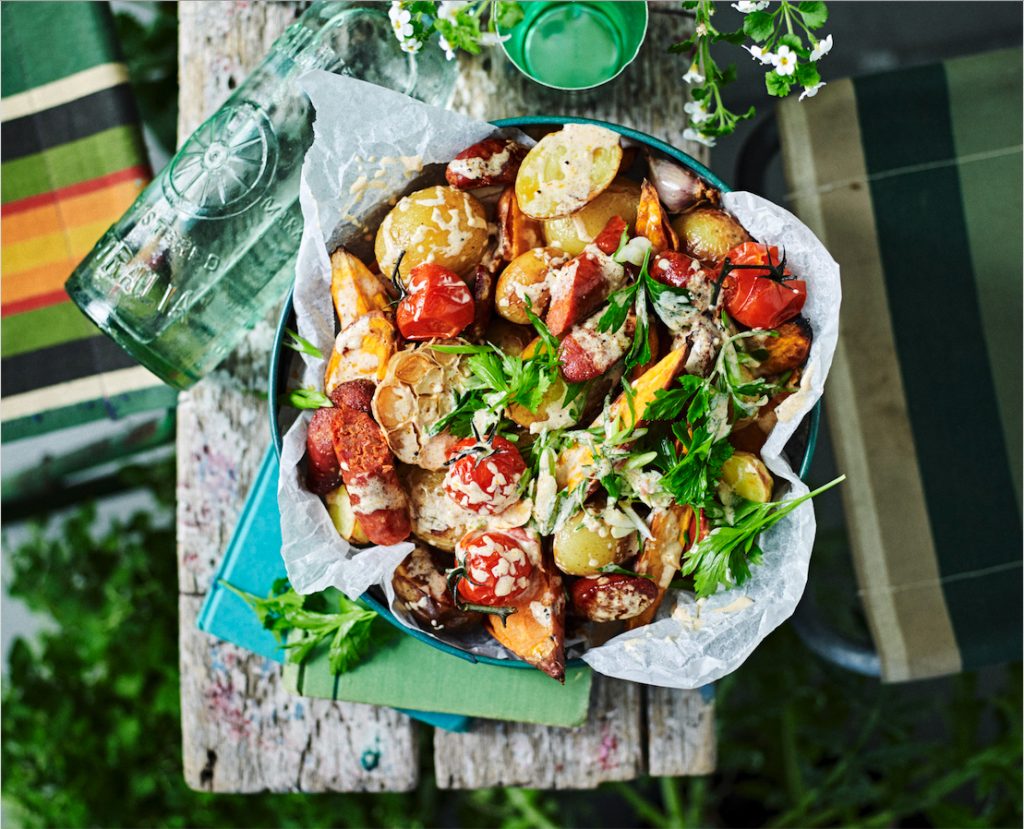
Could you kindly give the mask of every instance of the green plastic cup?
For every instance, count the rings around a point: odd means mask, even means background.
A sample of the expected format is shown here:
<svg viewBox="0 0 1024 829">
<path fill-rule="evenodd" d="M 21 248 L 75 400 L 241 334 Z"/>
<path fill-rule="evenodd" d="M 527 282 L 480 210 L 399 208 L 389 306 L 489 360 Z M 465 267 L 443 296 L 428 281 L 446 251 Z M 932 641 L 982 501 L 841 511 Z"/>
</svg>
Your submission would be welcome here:
<svg viewBox="0 0 1024 829">
<path fill-rule="evenodd" d="M 648 24 L 647 2 L 583 2 L 530 2 L 522 4 L 526 15 L 516 26 L 499 32 L 510 37 L 501 44 L 507 56 L 519 70 L 534 81 L 554 89 L 572 91 L 591 89 L 614 79 L 634 60 L 644 40 Z"/>
</svg>

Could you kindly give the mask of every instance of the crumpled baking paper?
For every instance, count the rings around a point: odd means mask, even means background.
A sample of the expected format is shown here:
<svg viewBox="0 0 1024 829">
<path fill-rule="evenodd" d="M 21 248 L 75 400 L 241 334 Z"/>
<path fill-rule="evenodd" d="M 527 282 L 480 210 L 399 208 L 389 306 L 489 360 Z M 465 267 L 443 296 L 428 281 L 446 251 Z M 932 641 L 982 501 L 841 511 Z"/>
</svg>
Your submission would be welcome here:
<svg viewBox="0 0 1024 829">
<path fill-rule="evenodd" d="M 393 203 L 404 193 L 438 181 L 443 167 L 460 150 L 496 132 L 494 127 L 352 78 L 316 71 L 300 81 L 315 107 L 314 141 L 303 164 L 300 192 L 304 228 L 297 261 L 294 300 L 299 333 L 328 355 L 333 344 L 335 320 L 330 293 L 329 251 L 341 242 L 370 261 L 375 229 Z M 657 622 L 587 650 L 582 657 L 598 672 L 623 679 L 675 688 L 694 688 L 712 682 L 738 667 L 766 635 L 792 614 L 805 586 L 815 527 L 812 503 L 805 503 L 760 538 L 765 559 L 746 584 L 699 602 L 681 590 L 666 598 Z M 408 627 L 419 628 L 396 601 L 391 586 L 392 572 L 413 547 L 410 542 L 358 550 L 339 537 L 320 498 L 304 489 L 302 466 L 309 412 L 297 419 L 284 437 L 278 495 L 282 519 L 283 555 L 290 582 L 299 593 L 313 593 L 333 586 L 355 599 L 373 584 L 383 588 L 393 613 Z M 748 192 L 724 193 L 723 203 L 754 236 L 785 248 L 790 268 L 809 283 L 805 313 L 815 337 L 800 389 L 778 408 L 779 421 L 761 455 L 774 476 L 789 483 L 787 498 L 807 492 L 782 455 L 784 445 L 820 397 L 836 345 L 840 295 L 839 268 L 813 234 L 790 213 Z M 482 630 L 470 637 L 438 637 L 479 655 L 513 658 Z M 322 388 L 325 360 L 304 355 L 303 386 Z"/>
</svg>

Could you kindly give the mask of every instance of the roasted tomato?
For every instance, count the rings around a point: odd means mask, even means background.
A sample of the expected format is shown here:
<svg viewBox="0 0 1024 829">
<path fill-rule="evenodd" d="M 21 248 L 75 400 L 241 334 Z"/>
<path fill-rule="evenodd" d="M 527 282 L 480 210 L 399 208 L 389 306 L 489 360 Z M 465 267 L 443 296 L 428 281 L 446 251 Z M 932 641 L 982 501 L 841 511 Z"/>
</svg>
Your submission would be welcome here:
<svg viewBox="0 0 1024 829">
<path fill-rule="evenodd" d="M 463 508 L 482 514 L 495 514 L 503 511 L 517 500 L 518 486 L 526 466 L 516 446 L 504 438 L 495 437 L 489 441 L 467 438 L 456 443 L 448 453 L 448 470 L 444 480 L 444 489 L 448 496 Z"/>
<path fill-rule="evenodd" d="M 445 339 L 455 337 L 474 321 L 475 307 L 472 295 L 466 284 L 457 274 L 436 264 L 425 263 L 418 266 L 411 271 L 404 287 L 405 295 L 397 307 L 396 322 L 403 336 L 408 340 Z"/>
<path fill-rule="evenodd" d="M 800 313 L 806 299 L 806 283 L 792 278 L 788 269 L 780 271 L 780 257 L 777 247 L 748 242 L 732 248 L 726 256 L 726 262 L 740 267 L 729 272 L 722 283 L 726 311 L 732 318 L 750 328 L 773 329 Z M 751 266 L 768 265 L 764 270 Z"/>
<path fill-rule="evenodd" d="M 459 542 L 456 549 L 456 558 L 464 570 L 457 584 L 458 593 L 465 602 L 492 607 L 507 605 L 522 597 L 530 588 L 533 564 L 527 551 L 513 533 L 499 531 L 475 531 L 467 534 Z"/>
<path fill-rule="evenodd" d="M 683 253 L 675 251 L 664 251 L 655 256 L 649 268 L 649 274 L 657 281 L 678 288 L 686 288 L 695 273 L 701 273 L 700 262 Z"/>
</svg>

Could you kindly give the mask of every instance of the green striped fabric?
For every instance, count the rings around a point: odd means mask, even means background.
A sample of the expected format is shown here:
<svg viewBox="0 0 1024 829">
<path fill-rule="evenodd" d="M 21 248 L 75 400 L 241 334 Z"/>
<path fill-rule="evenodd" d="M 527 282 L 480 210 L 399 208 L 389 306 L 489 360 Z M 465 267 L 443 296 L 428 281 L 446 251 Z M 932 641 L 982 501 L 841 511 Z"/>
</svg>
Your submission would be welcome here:
<svg viewBox="0 0 1024 829">
<path fill-rule="evenodd" d="M 73 305 L 64 289 L 64 282 L 105 230 L 129 208 L 151 176 L 126 69 L 121 62 L 108 3 L 3 2 L 0 6 L 0 85 L 2 89 L 0 183 L 3 243 L 0 344 L 3 441 L 9 441 L 96 420 L 176 405 L 176 394 L 105 336 Z"/>
<path fill-rule="evenodd" d="M 51 190 L 62 188 L 138 165 L 145 156 L 145 149 L 137 126 L 116 126 L 44 151 L 2 163 L 2 177 L 0 187 L 4 204 Z"/>
<path fill-rule="evenodd" d="M 4 2 L 0 8 L 2 29 L 16 32 L 16 40 L 22 44 L 35 44 L 40 59 L 29 60 L 24 49 L 5 47 L 0 55 L 0 89 L 4 98 L 53 82 L 111 60 L 119 51 L 114 30 L 105 4 Z"/>
<path fill-rule="evenodd" d="M 787 102 L 779 108 L 784 157 L 796 209 L 822 236 L 842 267 L 844 291 L 841 338 L 827 400 L 838 460 L 850 477 L 846 506 L 861 593 L 887 680 L 902 680 L 953 672 L 1021 656 L 1021 292 L 1022 244 L 1021 51 L 1011 50 L 834 83 L 809 103 Z"/>
</svg>

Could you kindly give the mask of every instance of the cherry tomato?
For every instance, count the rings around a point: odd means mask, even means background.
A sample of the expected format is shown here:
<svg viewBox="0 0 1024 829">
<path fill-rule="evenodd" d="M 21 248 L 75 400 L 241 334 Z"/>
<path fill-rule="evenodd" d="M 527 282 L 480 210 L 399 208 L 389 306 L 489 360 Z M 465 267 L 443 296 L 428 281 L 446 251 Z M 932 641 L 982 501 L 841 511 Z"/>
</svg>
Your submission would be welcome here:
<svg viewBox="0 0 1024 829">
<path fill-rule="evenodd" d="M 693 276 L 702 272 L 699 262 L 683 253 L 675 251 L 663 251 L 654 257 L 649 267 L 649 274 L 657 281 L 678 288 L 686 288 Z"/>
<path fill-rule="evenodd" d="M 436 264 L 425 263 L 411 269 L 405 287 L 406 294 L 397 307 L 396 320 L 399 330 L 407 340 L 445 339 L 455 337 L 474 321 L 475 310 L 472 296 L 466 284 L 457 274 Z"/>
<path fill-rule="evenodd" d="M 789 279 L 780 282 L 772 276 L 769 269 L 744 268 L 728 272 L 722 286 L 726 310 L 733 319 L 750 328 L 773 329 L 799 314 L 806 300 L 806 283 L 801 280 Z M 752 265 L 769 264 L 769 255 L 772 264 L 779 265 L 780 259 L 777 247 L 749 242 L 737 246 L 730 250 L 726 258 L 730 263 L 738 265 Z M 787 268 L 783 274 L 791 275 Z"/>
<path fill-rule="evenodd" d="M 468 438 L 459 441 L 449 450 L 448 459 L 449 467 L 443 483 L 447 495 L 463 508 L 482 514 L 493 514 L 501 512 L 517 500 L 517 488 L 526 466 L 516 446 L 504 438 L 496 437 L 489 442 Z"/>
<path fill-rule="evenodd" d="M 493 607 L 510 604 L 530 590 L 533 566 L 527 547 L 535 542 L 522 530 L 506 531 L 473 531 L 464 536 L 457 545 L 456 556 L 465 573 L 459 581 L 457 588 L 460 595 L 466 602 Z"/>
</svg>

